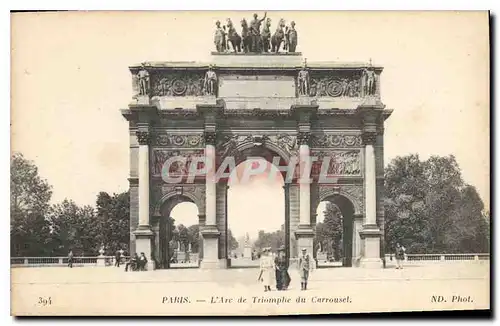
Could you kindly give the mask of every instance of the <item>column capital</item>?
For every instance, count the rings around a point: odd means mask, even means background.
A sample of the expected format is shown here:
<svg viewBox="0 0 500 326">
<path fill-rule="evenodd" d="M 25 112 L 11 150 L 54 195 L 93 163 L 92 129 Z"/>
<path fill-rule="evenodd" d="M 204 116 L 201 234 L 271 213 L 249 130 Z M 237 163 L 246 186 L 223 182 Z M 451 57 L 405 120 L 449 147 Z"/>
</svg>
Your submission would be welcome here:
<svg viewBox="0 0 500 326">
<path fill-rule="evenodd" d="M 364 145 L 374 145 L 376 141 L 377 135 L 377 133 L 375 132 L 364 132 L 362 135 L 362 140 Z"/>
<path fill-rule="evenodd" d="M 143 130 L 139 130 L 135 132 L 137 133 L 136 134 L 139 145 L 149 145 L 151 141 L 151 135 L 150 131 Z"/>
<path fill-rule="evenodd" d="M 297 141 L 298 145 L 309 145 L 311 137 L 311 133 L 309 132 L 307 132 L 299 131 L 297 135 Z"/>
<path fill-rule="evenodd" d="M 214 145 L 216 144 L 217 134 L 215 131 L 204 131 L 203 136 L 206 144 L 210 145 Z"/>
</svg>

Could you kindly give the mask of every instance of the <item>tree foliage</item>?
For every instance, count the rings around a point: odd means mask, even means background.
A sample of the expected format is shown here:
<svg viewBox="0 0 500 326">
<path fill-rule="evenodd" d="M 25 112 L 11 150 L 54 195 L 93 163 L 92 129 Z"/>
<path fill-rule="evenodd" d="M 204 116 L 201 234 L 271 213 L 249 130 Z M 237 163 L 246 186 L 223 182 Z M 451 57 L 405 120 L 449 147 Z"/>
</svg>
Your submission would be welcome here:
<svg viewBox="0 0 500 326">
<path fill-rule="evenodd" d="M 271 247 L 272 252 L 276 252 L 280 247 L 285 245 L 285 233 L 282 227 L 281 229 L 274 232 L 266 232 L 263 230 L 258 231 L 258 237 L 253 246 L 253 249 L 260 251 L 266 247 Z"/>
<path fill-rule="evenodd" d="M 463 181 L 459 167 L 453 156 L 443 157 L 431 156 L 427 161 L 421 161 L 417 154 L 394 158 L 385 171 L 385 217 L 386 247 L 390 252 L 398 241 L 407 248 L 408 252 L 417 253 L 446 253 L 489 252 L 489 225 L 483 215 L 484 205 L 475 188 Z"/>
<path fill-rule="evenodd" d="M 33 162 L 28 160 L 21 153 L 14 153 L 11 158 L 10 183 L 10 202 L 11 226 L 10 230 L 11 242 L 11 255 L 24 256 L 31 256 L 46 255 L 50 253 L 50 244 L 51 236 L 49 223 L 46 218 L 50 207 L 50 201 L 52 194 L 51 187 L 46 180 L 42 179 L 38 173 L 38 169 Z"/>
<path fill-rule="evenodd" d="M 338 206 L 328 201 L 325 208 L 323 222 L 317 223 L 315 237 L 316 249 L 321 248 L 323 252 L 327 252 L 328 256 L 333 255 L 337 258 L 341 255 L 341 242 L 343 231 L 343 225 L 342 223 L 343 219 L 342 214 Z"/>
</svg>

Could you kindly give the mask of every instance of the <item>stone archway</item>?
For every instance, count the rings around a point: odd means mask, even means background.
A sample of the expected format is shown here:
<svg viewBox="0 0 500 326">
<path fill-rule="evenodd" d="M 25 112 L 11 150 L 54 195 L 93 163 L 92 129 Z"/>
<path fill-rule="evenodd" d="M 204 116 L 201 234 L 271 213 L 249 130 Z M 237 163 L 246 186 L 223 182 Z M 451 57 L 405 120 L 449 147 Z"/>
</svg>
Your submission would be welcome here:
<svg viewBox="0 0 500 326">
<path fill-rule="evenodd" d="M 289 220 L 290 216 L 288 208 L 288 188 L 285 183 L 286 171 L 282 171 L 275 165 L 278 164 L 282 167 L 287 166 L 289 157 L 284 151 L 278 148 L 273 144 L 268 141 L 264 143 L 255 144 L 249 140 L 248 136 L 247 140 L 235 147 L 233 151 L 226 155 L 233 155 L 235 159 L 235 167 L 238 169 L 243 164 L 250 163 L 249 159 L 258 159 L 267 163 L 266 168 L 271 164 L 270 172 L 272 176 L 279 179 L 283 189 L 283 194 L 280 200 L 284 208 L 283 224 L 285 226 L 284 243 L 287 255 L 289 255 L 290 249 L 290 225 Z M 232 264 L 232 259 L 229 255 L 228 238 L 229 222 L 236 217 L 228 216 L 228 207 L 230 204 L 228 200 L 228 193 L 232 186 L 226 186 L 225 190 L 218 193 L 217 203 L 224 203 L 226 209 L 218 211 L 224 213 L 224 215 L 218 214 L 217 218 L 219 223 L 223 228 L 220 236 L 219 247 L 224 249 L 219 251 L 221 255 L 227 260 L 227 267 L 237 267 L 241 265 Z"/>
<path fill-rule="evenodd" d="M 157 202 L 154 208 L 154 217 L 152 223 L 152 228 L 155 235 L 154 238 L 154 254 L 157 264 L 157 268 L 161 268 L 166 269 L 170 268 L 170 259 L 171 254 L 169 250 L 169 243 L 171 240 L 168 235 L 171 231 L 169 229 L 170 225 L 169 220 L 172 211 L 178 204 L 188 202 L 196 205 L 198 211 L 197 220 L 201 228 L 204 207 L 203 198 L 198 197 L 195 191 L 187 191 L 182 187 L 176 187 L 165 193 Z M 203 248 L 202 238 L 200 235 L 198 244 L 199 248 Z"/>
<path fill-rule="evenodd" d="M 348 64 L 314 63 L 305 71 L 301 70 L 301 53 L 286 54 L 241 56 L 214 54 L 210 63 L 152 62 L 130 67 L 137 87 L 138 75 L 146 71 L 150 78 L 150 91 L 134 95 L 134 102 L 121 112 L 129 123 L 130 161 L 130 210 L 131 250 L 153 254 L 157 219 L 161 219 L 161 206 L 175 194 L 196 203 L 199 211 L 203 248 L 202 268 L 227 268 L 226 228 L 227 186 L 224 182 L 216 182 L 206 174 L 190 181 L 182 177 L 193 161 L 202 156 L 212 166 L 231 155 L 257 154 L 263 150 L 278 154 L 285 164 L 295 157 L 304 162 L 308 157 L 329 158 L 328 173 L 334 177 L 330 184 L 316 184 L 294 180 L 285 184 L 285 202 L 286 206 L 289 258 L 298 257 L 298 248 L 304 248 L 310 253 L 314 252 L 312 220 L 319 200 L 340 195 L 351 201 L 353 208 L 353 261 L 364 267 L 382 267 L 383 248 L 380 244 L 384 230 L 383 192 L 384 122 L 391 114 L 392 110 L 386 110 L 380 96 L 380 75 L 383 68 L 369 64 Z M 180 175 L 180 184 L 173 185 L 162 180 L 164 163 L 172 157 L 184 158 L 183 163 L 177 163 L 167 174 Z M 216 77 L 215 92 L 206 95 L 200 83 L 208 73 Z M 367 70 L 375 73 L 375 92 L 364 92 L 363 84 Z M 297 92 L 297 86 L 306 71 L 311 83 L 311 93 Z"/>
<path fill-rule="evenodd" d="M 353 257 L 356 257 L 355 248 L 356 235 L 355 222 L 355 207 L 351 200 L 344 196 L 339 194 L 329 194 L 323 197 L 317 202 L 316 208 L 318 207 L 320 202 L 327 202 L 332 204 L 338 208 L 341 214 L 342 228 L 342 267 L 352 267 L 353 263 Z M 318 259 L 317 254 L 318 247 L 316 242 L 315 244 L 314 258 Z M 312 222 L 316 225 L 316 216 Z"/>
</svg>

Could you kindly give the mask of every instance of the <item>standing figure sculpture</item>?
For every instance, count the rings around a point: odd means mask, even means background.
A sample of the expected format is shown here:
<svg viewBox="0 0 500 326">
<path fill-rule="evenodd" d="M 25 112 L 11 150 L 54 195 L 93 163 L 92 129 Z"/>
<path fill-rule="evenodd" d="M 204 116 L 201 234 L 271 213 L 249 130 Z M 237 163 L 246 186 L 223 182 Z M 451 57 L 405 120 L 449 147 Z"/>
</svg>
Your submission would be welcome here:
<svg viewBox="0 0 500 326">
<path fill-rule="evenodd" d="M 225 44 L 226 33 L 224 30 L 221 26 L 220 21 L 217 21 L 216 24 L 216 29 L 214 37 L 214 43 L 216 47 L 216 51 L 220 53 L 225 51 Z"/>
<path fill-rule="evenodd" d="M 140 69 L 138 73 L 137 74 L 139 90 L 139 95 L 142 96 L 147 96 L 149 93 L 149 81 L 150 83 L 149 75 L 148 71 L 145 68 L 143 63 L 141 70 Z"/>
<path fill-rule="evenodd" d="M 284 42 L 285 36 L 283 29 L 285 26 L 285 21 L 282 19 L 280 19 L 275 33 L 272 37 L 271 41 L 272 47 L 272 52 L 278 53 L 280 49 L 282 41 L 283 42 Z"/>
<path fill-rule="evenodd" d="M 214 70 L 213 69 L 213 65 L 210 65 L 208 70 L 205 75 L 204 84 L 204 94 L 207 95 L 216 95 L 217 83 L 217 76 Z"/>
<path fill-rule="evenodd" d="M 258 15 L 256 13 L 252 16 L 255 18 L 251 21 L 250 28 L 250 32 L 252 37 L 252 41 L 251 52 L 261 52 L 261 48 L 262 48 L 261 44 L 262 42 L 261 38 L 260 29 L 261 23 L 265 20 L 267 16 L 267 11 L 262 19 L 258 19 Z"/>
<path fill-rule="evenodd" d="M 297 50 L 296 49 L 298 39 L 298 35 L 296 30 L 295 29 L 295 23 L 296 22 L 292 21 L 286 33 L 287 44 L 288 52 L 293 53 Z"/>
<path fill-rule="evenodd" d="M 310 94 L 310 80 L 309 73 L 306 62 L 304 62 L 303 68 L 300 72 L 299 70 L 298 79 L 298 92 L 300 96 L 309 96 Z"/>
<path fill-rule="evenodd" d="M 263 52 L 269 52 L 270 48 L 271 30 L 270 32 L 271 20 L 270 18 L 267 18 L 266 22 L 264 25 L 262 32 L 262 48 Z"/>
<path fill-rule="evenodd" d="M 242 19 L 241 23 L 242 29 L 241 35 L 242 41 L 241 45 L 244 52 L 247 53 L 251 51 L 252 37 L 246 19 Z"/>
<path fill-rule="evenodd" d="M 231 20 L 228 17 L 227 22 L 228 32 L 227 37 L 228 35 L 228 42 L 226 43 L 230 43 L 234 52 L 241 52 L 241 46 L 242 38 L 238 34 Z"/>
<path fill-rule="evenodd" d="M 376 91 L 376 75 L 374 70 L 373 67 L 370 67 L 364 70 L 364 95 L 367 96 L 374 96 Z"/>
</svg>

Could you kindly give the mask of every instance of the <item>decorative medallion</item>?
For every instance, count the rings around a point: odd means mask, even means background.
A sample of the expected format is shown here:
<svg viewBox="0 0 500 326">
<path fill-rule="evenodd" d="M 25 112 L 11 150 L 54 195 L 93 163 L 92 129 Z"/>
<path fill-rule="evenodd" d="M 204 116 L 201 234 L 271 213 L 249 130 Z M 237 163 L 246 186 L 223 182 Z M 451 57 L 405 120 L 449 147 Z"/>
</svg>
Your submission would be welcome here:
<svg viewBox="0 0 500 326">
<path fill-rule="evenodd" d="M 327 88 L 326 91 L 329 96 L 333 97 L 337 97 L 341 96 L 343 91 L 343 87 L 341 83 L 337 81 L 333 81 L 329 83 Z"/>
<path fill-rule="evenodd" d="M 181 96 L 185 93 L 187 89 L 187 85 L 186 84 L 183 80 L 177 79 L 172 82 L 172 91 L 174 95 Z"/>
</svg>

